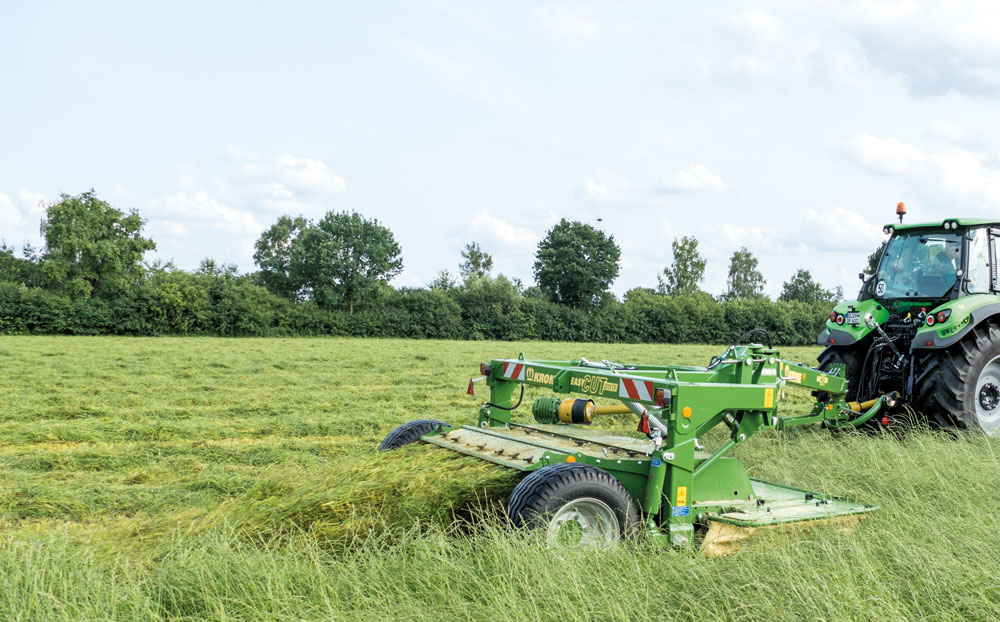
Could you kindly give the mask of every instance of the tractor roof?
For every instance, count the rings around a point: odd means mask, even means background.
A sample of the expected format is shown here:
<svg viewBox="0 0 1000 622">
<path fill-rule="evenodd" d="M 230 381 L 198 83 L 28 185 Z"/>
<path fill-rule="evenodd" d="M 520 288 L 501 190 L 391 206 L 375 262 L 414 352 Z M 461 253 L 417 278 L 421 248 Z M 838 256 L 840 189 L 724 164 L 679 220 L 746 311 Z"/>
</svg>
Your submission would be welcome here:
<svg viewBox="0 0 1000 622">
<path fill-rule="evenodd" d="M 911 223 L 902 224 L 898 223 L 889 223 L 884 227 L 891 227 L 897 231 L 901 231 L 913 229 L 944 229 L 944 222 L 956 222 L 963 227 L 970 227 L 990 225 L 1000 226 L 1000 220 L 992 219 L 970 218 L 949 218 L 939 222 Z"/>
</svg>

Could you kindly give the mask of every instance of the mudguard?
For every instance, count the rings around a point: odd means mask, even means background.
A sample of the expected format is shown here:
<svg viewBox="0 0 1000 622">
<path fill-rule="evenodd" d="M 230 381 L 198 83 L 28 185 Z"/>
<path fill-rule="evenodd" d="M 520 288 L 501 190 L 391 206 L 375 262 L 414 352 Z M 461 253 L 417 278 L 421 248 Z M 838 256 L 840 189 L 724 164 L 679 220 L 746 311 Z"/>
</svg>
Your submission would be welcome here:
<svg viewBox="0 0 1000 622">
<path fill-rule="evenodd" d="M 933 309 L 931 313 L 950 310 L 951 314 L 945 322 L 928 326 L 925 322 L 917 332 L 911 344 L 911 349 L 920 349 L 927 350 L 947 348 L 961 340 L 978 325 L 992 317 L 1000 316 L 1000 296 L 988 294 L 965 296 L 957 300 L 947 302 Z"/>
<path fill-rule="evenodd" d="M 843 324 L 827 319 L 826 328 L 818 335 L 817 344 L 831 346 L 843 346 L 852 345 L 863 339 L 873 330 L 865 324 L 864 318 L 869 312 L 879 324 L 885 323 L 890 313 L 879 303 L 873 299 L 861 301 L 845 301 L 834 307 L 833 312 L 846 318 Z M 858 313 L 859 322 L 855 324 L 847 324 L 846 319 L 848 313 Z"/>
</svg>

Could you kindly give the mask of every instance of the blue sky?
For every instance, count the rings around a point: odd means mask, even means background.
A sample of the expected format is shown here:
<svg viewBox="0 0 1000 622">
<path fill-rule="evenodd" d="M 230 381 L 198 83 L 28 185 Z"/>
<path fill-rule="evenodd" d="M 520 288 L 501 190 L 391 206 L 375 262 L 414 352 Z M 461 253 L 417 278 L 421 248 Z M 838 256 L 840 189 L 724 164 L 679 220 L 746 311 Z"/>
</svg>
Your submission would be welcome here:
<svg viewBox="0 0 1000 622">
<path fill-rule="evenodd" d="M 695 235 L 708 261 L 705 289 L 721 293 L 731 253 L 745 245 L 758 257 L 772 297 L 797 268 L 807 268 L 825 285 L 857 290 L 857 274 L 899 201 L 906 201 L 913 221 L 956 215 L 1000 217 L 1000 6 L 993 2 L 894 1 L 661 3 L 281 2 L 64 3 L 6 1 L 0 5 L 0 85 L 0 238 L 14 244 L 38 243 L 38 223 L 45 203 L 92 188 L 118 208 L 140 210 L 158 247 L 155 255 L 192 269 L 206 256 L 253 270 L 252 241 L 283 213 L 317 218 L 329 210 L 354 210 L 388 225 L 402 246 L 405 269 L 396 286 L 424 286 L 442 267 L 455 271 L 463 244 L 475 240 L 495 256 L 496 270 L 531 283 L 534 246 L 560 217 L 587 222 L 612 233 L 624 252 L 614 292 L 656 284 L 656 274 L 670 262 L 673 237 Z"/>
</svg>

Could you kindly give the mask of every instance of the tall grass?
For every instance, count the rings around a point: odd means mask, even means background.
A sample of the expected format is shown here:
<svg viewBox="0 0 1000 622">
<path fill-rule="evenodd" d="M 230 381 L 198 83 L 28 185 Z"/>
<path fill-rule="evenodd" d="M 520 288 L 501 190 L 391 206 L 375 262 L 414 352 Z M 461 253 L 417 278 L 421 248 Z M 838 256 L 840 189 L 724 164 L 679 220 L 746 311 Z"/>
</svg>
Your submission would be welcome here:
<svg viewBox="0 0 1000 622">
<path fill-rule="evenodd" d="M 704 361 L 719 348 L 691 347 L 329 340 L 284 340 L 0 338 L 0 361 L 9 372 L 0 389 L 0 620 L 543 620 L 730 619 L 757 620 L 912 620 L 997 619 L 1000 615 L 1000 470 L 998 441 L 919 430 L 903 436 L 832 435 L 818 428 L 760 434 L 737 452 L 753 476 L 876 503 L 882 508 L 847 531 L 825 524 L 757 533 L 738 553 L 720 560 L 636 542 L 600 552 L 548 548 L 533 534 L 514 533 L 490 506 L 516 483 L 516 473 L 426 446 L 378 456 L 372 449 L 391 428 L 408 419 L 431 416 L 457 423 L 473 420 L 476 399 L 464 395 L 465 381 L 481 359 L 525 351 L 529 356 L 676 362 Z M 809 363 L 818 351 L 805 348 L 789 356 Z M 599 424 L 621 430 L 632 422 L 612 419 Z"/>
</svg>

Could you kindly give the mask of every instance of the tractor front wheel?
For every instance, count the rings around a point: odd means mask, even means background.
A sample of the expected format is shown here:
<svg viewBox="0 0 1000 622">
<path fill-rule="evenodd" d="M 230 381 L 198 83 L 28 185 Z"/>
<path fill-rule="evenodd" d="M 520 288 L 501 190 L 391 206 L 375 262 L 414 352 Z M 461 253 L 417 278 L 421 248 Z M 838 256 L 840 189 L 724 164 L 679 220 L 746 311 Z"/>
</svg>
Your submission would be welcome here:
<svg viewBox="0 0 1000 622">
<path fill-rule="evenodd" d="M 546 538 L 550 544 L 602 548 L 636 532 L 640 522 L 639 512 L 630 494 L 618 480 L 605 471 L 593 466 L 575 463 L 559 463 L 534 471 L 522 480 L 512 493 L 508 501 L 507 512 L 515 526 L 546 530 Z"/>
<path fill-rule="evenodd" d="M 932 421 L 944 427 L 981 432 L 991 436 L 1000 435 L 1000 327 L 993 324 L 978 326 L 963 340 L 946 350 L 930 351 L 922 356 L 921 372 L 917 381 L 918 391 L 918 403 L 921 411 Z"/>
<path fill-rule="evenodd" d="M 817 368 L 823 371 L 828 371 L 834 363 L 844 364 L 845 368 L 843 377 L 848 383 L 848 392 L 846 398 L 850 400 L 858 399 L 860 374 L 862 362 L 858 355 L 857 346 L 828 346 L 819 354 Z"/>
<path fill-rule="evenodd" d="M 391 450 L 416 442 L 423 436 L 431 432 L 440 431 L 442 427 L 453 427 L 448 424 L 440 421 L 434 420 L 421 419 L 408 422 L 399 426 L 387 435 L 378 448 L 379 452 Z"/>
</svg>

